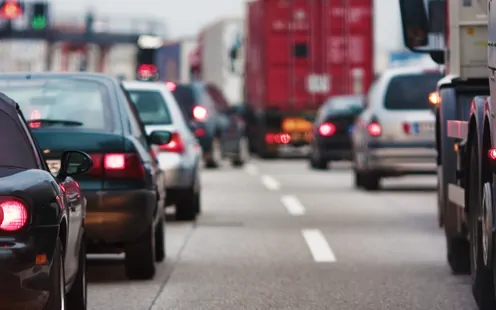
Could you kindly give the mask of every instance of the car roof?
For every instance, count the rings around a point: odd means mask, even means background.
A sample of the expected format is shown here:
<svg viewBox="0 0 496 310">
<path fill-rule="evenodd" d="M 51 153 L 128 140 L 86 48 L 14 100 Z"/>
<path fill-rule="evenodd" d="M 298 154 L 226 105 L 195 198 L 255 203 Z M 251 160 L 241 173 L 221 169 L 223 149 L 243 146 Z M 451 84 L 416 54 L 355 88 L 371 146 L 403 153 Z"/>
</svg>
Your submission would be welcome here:
<svg viewBox="0 0 496 310">
<path fill-rule="evenodd" d="M 144 90 L 168 90 L 164 83 L 154 82 L 134 81 L 122 81 L 123 85 L 127 88 L 127 87 L 135 89 Z"/>
<path fill-rule="evenodd" d="M 401 75 L 422 74 L 427 72 L 430 73 L 437 73 L 437 71 L 440 75 L 442 74 L 441 70 L 437 67 L 429 66 L 406 66 L 408 67 L 403 67 L 391 68 L 387 69 L 383 74 L 383 78 L 389 79 L 393 77 Z"/>
<path fill-rule="evenodd" d="M 20 72 L 18 73 L 1 73 L 0 78 L 4 79 L 7 78 L 22 79 L 20 78 L 29 79 L 54 78 L 62 78 L 66 77 L 71 78 L 84 78 L 96 80 L 117 81 L 117 79 L 108 75 L 101 73 L 79 72 L 42 72 L 36 73 L 28 72 L 24 73 Z"/>
</svg>

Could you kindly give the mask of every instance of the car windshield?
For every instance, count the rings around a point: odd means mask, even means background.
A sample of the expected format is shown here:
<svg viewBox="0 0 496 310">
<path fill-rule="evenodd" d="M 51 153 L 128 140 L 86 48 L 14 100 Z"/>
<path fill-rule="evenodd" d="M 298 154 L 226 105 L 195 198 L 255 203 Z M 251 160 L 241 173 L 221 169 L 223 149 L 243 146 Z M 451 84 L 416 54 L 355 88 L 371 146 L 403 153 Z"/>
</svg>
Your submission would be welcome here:
<svg viewBox="0 0 496 310">
<path fill-rule="evenodd" d="M 385 108 L 389 110 L 421 110 L 430 109 L 431 105 L 428 100 L 430 93 L 436 90 L 437 83 L 443 76 L 439 74 L 417 74 L 413 75 L 401 75 L 393 78 L 388 87 L 385 99 Z"/>
<path fill-rule="evenodd" d="M 167 125 L 172 124 L 170 113 L 164 98 L 162 94 L 158 91 L 152 90 L 144 90 L 128 89 L 129 94 L 139 113 L 140 117 L 145 125 Z"/>
<path fill-rule="evenodd" d="M 103 85 L 96 81 L 77 79 L 65 78 L 63 79 L 11 80 L 0 80 L 0 91 L 6 94 L 18 103 L 28 122 L 33 121 L 40 120 L 34 128 L 49 126 L 68 126 L 89 129 L 102 130 L 108 128 L 110 123 L 107 118 L 110 114 L 108 108 L 103 102 L 107 102 L 107 94 Z"/>
<path fill-rule="evenodd" d="M 332 98 L 328 101 L 327 106 L 328 104 L 328 111 L 361 111 L 363 108 L 363 98 L 359 96 L 350 96 L 348 97 L 338 97 Z"/>
</svg>

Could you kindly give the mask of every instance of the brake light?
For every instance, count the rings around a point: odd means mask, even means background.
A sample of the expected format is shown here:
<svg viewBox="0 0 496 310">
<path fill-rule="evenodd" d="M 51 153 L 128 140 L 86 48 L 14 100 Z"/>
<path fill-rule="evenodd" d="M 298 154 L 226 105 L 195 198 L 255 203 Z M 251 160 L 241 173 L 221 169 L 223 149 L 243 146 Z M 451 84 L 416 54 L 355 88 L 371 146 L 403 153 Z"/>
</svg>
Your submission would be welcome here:
<svg viewBox="0 0 496 310">
<path fill-rule="evenodd" d="M 141 79 L 147 79 L 152 77 L 156 75 L 158 71 L 156 66 L 153 64 L 143 64 L 139 66 L 138 71 L 138 77 Z"/>
<path fill-rule="evenodd" d="M 496 149 L 490 149 L 488 153 L 489 158 L 492 160 L 496 160 Z"/>
<path fill-rule="evenodd" d="M 28 220 L 28 214 L 26 205 L 22 202 L 16 199 L 9 199 L 0 203 L 0 209 L 3 214 L 3 218 L 0 224 L 0 230 L 9 231 L 16 231 L 24 227 Z"/>
<path fill-rule="evenodd" d="M 88 173 L 88 175 L 99 178 L 118 179 L 143 179 L 145 176 L 145 168 L 139 155 L 135 153 L 114 153 L 110 154 L 90 154 L 93 161 L 93 168 Z"/>
<path fill-rule="evenodd" d="M 30 120 L 37 120 L 41 118 L 41 114 L 39 110 L 37 109 L 36 109 L 32 111 L 30 115 Z M 41 127 L 41 123 L 39 122 L 33 122 L 29 124 L 31 128 L 37 128 Z"/>
<path fill-rule="evenodd" d="M 205 136 L 206 132 L 205 129 L 201 128 L 196 128 L 194 132 L 196 137 L 200 137 Z"/>
<path fill-rule="evenodd" d="M 201 121 L 207 120 L 206 119 L 208 115 L 208 111 L 203 107 L 199 106 L 195 106 L 193 110 L 193 116 L 196 120 Z"/>
<path fill-rule="evenodd" d="M 176 89 L 176 84 L 172 82 L 166 82 L 165 84 L 168 90 L 172 92 L 173 91 Z"/>
<path fill-rule="evenodd" d="M 291 136 L 290 135 L 285 133 L 279 134 L 271 133 L 267 133 L 265 136 L 265 140 L 267 144 L 289 144 L 291 140 Z"/>
<path fill-rule="evenodd" d="M 169 143 L 162 145 L 159 146 L 160 151 L 176 153 L 182 153 L 185 151 L 185 147 L 181 137 L 180 137 L 179 133 L 175 132 L 176 133 L 172 133 L 171 141 Z"/>
<path fill-rule="evenodd" d="M 320 125 L 318 130 L 320 135 L 326 137 L 331 136 L 336 133 L 336 128 L 334 124 L 327 122 Z"/>
<path fill-rule="evenodd" d="M 376 123 L 377 122 L 373 122 L 368 125 L 367 129 L 370 136 L 375 137 L 380 136 L 382 132 L 382 128 L 381 128 L 380 124 Z"/>
<path fill-rule="evenodd" d="M 126 161 L 125 154 L 106 154 L 104 158 L 104 168 L 107 170 L 122 170 L 126 168 Z"/>
</svg>

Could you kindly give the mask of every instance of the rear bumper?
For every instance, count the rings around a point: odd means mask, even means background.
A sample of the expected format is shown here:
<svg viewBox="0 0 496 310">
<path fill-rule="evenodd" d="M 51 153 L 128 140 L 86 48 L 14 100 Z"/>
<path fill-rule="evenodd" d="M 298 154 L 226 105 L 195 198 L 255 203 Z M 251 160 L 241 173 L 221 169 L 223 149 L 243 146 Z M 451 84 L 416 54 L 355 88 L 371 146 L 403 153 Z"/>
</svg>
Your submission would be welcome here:
<svg viewBox="0 0 496 310">
<path fill-rule="evenodd" d="M 316 146 L 318 149 L 319 154 L 322 159 L 330 161 L 337 160 L 351 160 L 353 152 L 352 153 L 351 139 L 346 137 L 338 138 L 319 138 L 316 142 Z"/>
<path fill-rule="evenodd" d="M 185 155 L 172 153 L 159 153 L 158 157 L 159 161 L 160 169 L 164 172 L 165 180 L 165 188 L 187 188 L 191 187 L 194 181 L 195 171 L 195 162 L 193 158 L 189 158 Z"/>
<path fill-rule="evenodd" d="M 52 287 L 51 285 L 55 280 L 50 269 L 53 260 L 53 256 L 55 249 L 55 241 L 57 240 L 59 227 L 57 226 L 42 227 L 34 228 L 28 233 L 30 237 L 21 242 L 13 241 L 0 237 L 0 271 L 0 297 L 1 301 L 0 305 L 0 309 L 10 310 L 23 309 L 42 309 L 47 301 Z M 36 255 L 44 253 L 47 257 L 47 261 L 40 264 L 36 264 Z"/>
<path fill-rule="evenodd" d="M 434 142 L 399 143 L 384 143 L 377 142 L 369 144 L 367 158 L 367 163 L 368 169 L 381 172 L 385 174 L 437 174 L 437 167 L 436 163 L 437 153 Z"/>
<path fill-rule="evenodd" d="M 87 212 L 85 222 L 85 229 L 88 240 L 93 241 L 100 241 L 109 244 L 116 244 L 132 242 L 142 235 L 145 231 L 154 221 L 156 214 L 157 198 L 155 192 L 147 189 L 140 190 L 118 191 L 84 191 L 84 194 L 87 199 Z"/>
</svg>

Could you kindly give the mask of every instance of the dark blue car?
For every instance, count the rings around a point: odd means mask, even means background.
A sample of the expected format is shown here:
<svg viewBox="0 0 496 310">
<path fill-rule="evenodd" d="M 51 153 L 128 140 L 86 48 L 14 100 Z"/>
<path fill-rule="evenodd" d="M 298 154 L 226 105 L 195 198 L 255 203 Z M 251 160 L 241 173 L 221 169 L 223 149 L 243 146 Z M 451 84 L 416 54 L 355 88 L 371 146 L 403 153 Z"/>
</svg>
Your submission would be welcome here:
<svg viewBox="0 0 496 310">
<path fill-rule="evenodd" d="M 168 85 L 172 92 L 190 126 L 195 135 L 198 139 L 203 151 L 203 158 L 207 168 L 217 168 L 223 158 L 228 158 L 234 167 L 239 167 L 244 164 L 248 156 L 248 152 L 244 137 L 245 127 L 244 122 L 237 109 L 229 104 L 222 93 L 215 85 L 198 82 L 188 84 Z"/>
</svg>

